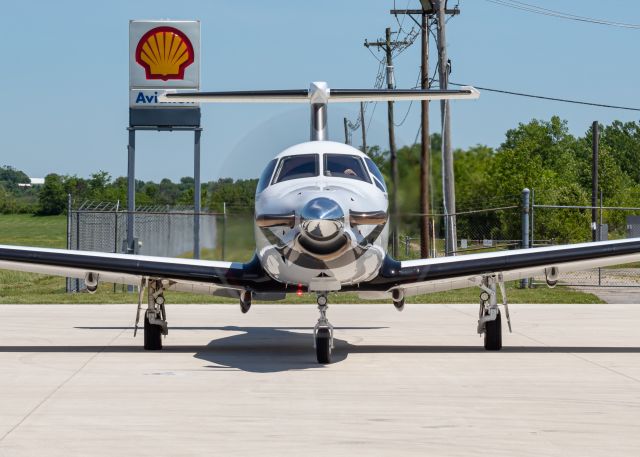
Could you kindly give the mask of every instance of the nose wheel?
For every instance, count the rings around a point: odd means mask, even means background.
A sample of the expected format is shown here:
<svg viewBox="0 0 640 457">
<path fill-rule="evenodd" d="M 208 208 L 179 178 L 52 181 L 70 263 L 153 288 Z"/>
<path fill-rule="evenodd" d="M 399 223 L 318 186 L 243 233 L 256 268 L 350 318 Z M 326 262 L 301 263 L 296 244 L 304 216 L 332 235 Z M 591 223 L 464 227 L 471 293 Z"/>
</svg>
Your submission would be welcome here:
<svg viewBox="0 0 640 457">
<path fill-rule="evenodd" d="M 318 363 L 323 364 L 327 364 L 331 363 L 331 355 L 333 347 L 333 327 L 328 320 L 326 314 L 328 307 L 328 300 L 326 294 L 319 294 L 317 299 L 318 309 L 320 313 L 320 316 L 316 325 L 314 328 L 314 341 Z"/>
</svg>

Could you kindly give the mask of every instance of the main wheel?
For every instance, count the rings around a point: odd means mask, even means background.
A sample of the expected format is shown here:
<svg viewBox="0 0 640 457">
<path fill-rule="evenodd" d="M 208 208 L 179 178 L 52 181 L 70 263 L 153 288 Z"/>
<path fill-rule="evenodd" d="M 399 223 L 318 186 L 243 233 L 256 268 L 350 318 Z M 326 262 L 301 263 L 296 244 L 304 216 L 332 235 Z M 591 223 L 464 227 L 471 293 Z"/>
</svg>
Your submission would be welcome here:
<svg viewBox="0 0 640 457">
<path fill-rule="evenodd" d="M 321 328 L 317 330 L 316 339 L 316 351 L 317 359 L 318 363 L 325 364 L 331 363 L 331 336 L 329 328 Z"/>
<path fill-rule="evenodd" d="M 495 320 L 491 321 L 485 323 L 484 346 L 485 350 L 496 351 L 502 349 L 502 333 L 501 318 L 501 314 L 499 310 Z"/>
<path fill-rule="evenodd" d="M 144 327 L 144 350 L 162 350 L 162 330 L 161 326 L 152 324 L 150 323 L 148 318 L 145 312 Z"/>
</svg>

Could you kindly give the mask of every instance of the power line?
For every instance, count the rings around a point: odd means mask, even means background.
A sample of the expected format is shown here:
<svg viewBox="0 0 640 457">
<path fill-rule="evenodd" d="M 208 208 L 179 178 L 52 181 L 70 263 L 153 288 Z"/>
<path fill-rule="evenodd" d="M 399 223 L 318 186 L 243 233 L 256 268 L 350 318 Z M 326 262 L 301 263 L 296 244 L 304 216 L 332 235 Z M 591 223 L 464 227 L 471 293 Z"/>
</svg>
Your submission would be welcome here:
<svg viewBox="0 0 640 457">
<path fill-rule="evenodd" d="M 510 91 L 499 89 L 489 88 L 477 86 L 473 86 L 479 89 L 485 91 L 531 98 L 567 103 L 591 106 L 598 107 L 634 111 L 640 111 L 640 108 L 622 106 L 605 104 L 576 100 L 553 97 Z M 465 86 L 465 84 L 461 84 L 450 82 L 448 83 L 457 86 Z"/>
<path fill-rule="evenodd" d="M 523 11 L 547 16 L 576 21 L 610 26 L 631 29 L 640 29 L 640 24 L 634 24 L 618 22 L 566 13 L 542 7 L 516 0 L 484 0 L 490 3 Z"/>
</svg>

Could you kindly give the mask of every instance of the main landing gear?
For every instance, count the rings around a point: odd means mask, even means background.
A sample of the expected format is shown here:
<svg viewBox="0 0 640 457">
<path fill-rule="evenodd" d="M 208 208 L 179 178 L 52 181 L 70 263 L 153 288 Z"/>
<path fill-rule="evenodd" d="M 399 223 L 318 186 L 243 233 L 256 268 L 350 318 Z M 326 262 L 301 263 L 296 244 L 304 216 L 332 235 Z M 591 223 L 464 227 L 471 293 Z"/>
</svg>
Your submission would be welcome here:
<svg viewBox="0 0 640 457">
<path fill-rule="evenodd" d="M 148 288 L 148 304 L 144 316 L 144 350 L 162 350 L 162 336 L 168 334 L 168 329 L 166 315 L 164 293 L 164 285 L 162 280 L 149 280 L 143 279 L 139 287 L 139 297 L 135 323 L 134 336 L 137 332 L 140 316 L 142 309 L 142 299 L 144 294 L 145 286 Z"/>
<path fill-rule="evenodd" d="M 483 276 L 480 286 L 482 290 L 480 297 L 480 305 L 478 325 L 477 330 L 478 334 L 484 334 L 484 346 L 486 350 L 495 351 L 502 349 L 502 336 L 501 313 L 497 303 L 497 286 L 499 287 L 503 302 L 503 305 L 508 326 L 510 332 L 512 331 L 504 282 L 501 274 Z"/>
<path fill-rule="evenodd" d="M 316 325 L 314 328 L 314 340 L 317 359 L 318 363 L 325 364 L 331 363 L 331 355 L 333 347 L 333 327 L 328 320 L 326 314 L 328 307 L 328 299 L 326 293 L 319 293 L 317 299 L 318 309 L 320 313 L 320 316 Z"/>
</svg>

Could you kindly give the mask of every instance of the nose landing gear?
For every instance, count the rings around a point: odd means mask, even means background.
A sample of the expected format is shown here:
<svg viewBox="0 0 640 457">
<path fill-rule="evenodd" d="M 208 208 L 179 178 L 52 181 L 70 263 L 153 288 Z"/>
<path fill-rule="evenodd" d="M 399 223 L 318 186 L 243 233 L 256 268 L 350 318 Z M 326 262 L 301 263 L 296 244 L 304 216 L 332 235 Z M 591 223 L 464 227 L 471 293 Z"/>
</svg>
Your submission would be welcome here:
<svg viewBox="0 0 640 457">
<path fill-rule="evenodd" d="M 328 299 L 326 293 L 319 293 L 317 299 L 318 309 L 320 313 L 320 316 L 316 325 L 314 328 L 314 342 L 316 353 L 318 363 L 325 364 L 331 363 L 331 355 L 333 347 L 333 327 L 328 320 L 326 314 L 328 307 Z"/>
</svg>

